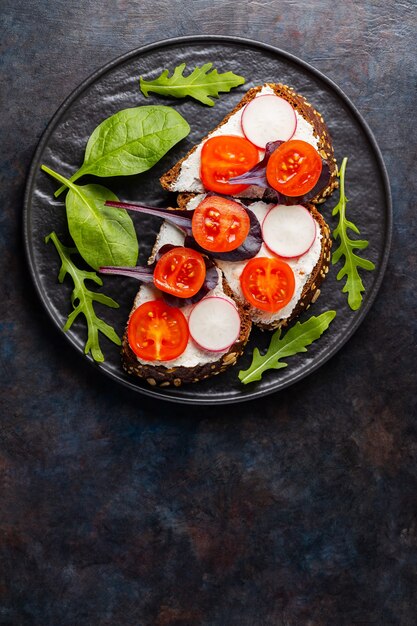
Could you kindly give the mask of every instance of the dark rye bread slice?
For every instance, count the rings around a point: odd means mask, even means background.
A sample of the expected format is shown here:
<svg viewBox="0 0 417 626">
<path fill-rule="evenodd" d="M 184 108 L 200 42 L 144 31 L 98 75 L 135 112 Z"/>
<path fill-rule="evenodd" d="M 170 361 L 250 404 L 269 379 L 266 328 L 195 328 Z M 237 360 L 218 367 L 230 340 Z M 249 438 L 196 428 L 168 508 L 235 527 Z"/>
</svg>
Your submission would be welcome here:
<svg viewBox="0 0 417 626">
<path fill-rule="evenodd" d="M 319 258 L 311 273 L 309 278 L 305 285 L 298 301 L 290 316 L 284 320 L 279 320 L 269 324 L 262 324 L 254 321 L 255 325 L 264 330 L 273 330 L 277 328 L 286 326 L 303 312 L 309 308 L 318 298 L 321 292 L 320 287 L 325 277 L 329 270 L 331 259 L 331 252 L 332 242 L 330 228 L 319 211 L 311 204 L 305 204 L 318 224 L 322 235 L 321 244 L 321 253 Z"/>
<path fill-rule="evenodd" d="M 278 96 L 287 100 L 291 105 L 306 121 L 312 125 L 314 133 L 318 140 L 318 150 L 323 159 L 327 161 L 330 171 L 330 179 L 328 185 L 311 201 L 316 204 L 324 202 L 338 185 L 336 161 L 334 157 L 334 152 L 331 138 L 329 132 L 322 116 L 306 99 L 305 97 L 295 92 L 293 88 L 282 84 L 266 83 L 274 92 Z M 210 134 L 225 124 L 231 116 L 241 109 L 260 92 L 263 86 L 257 86 L 249 90 L 233 110 L 207 135 L 167 172 L 160 179 L 162 187 L 168 191 L 174 191 L 173 186 L 179 175 L 183 163 L 198 147 L 202 143 L 207 139 Z M 180 207 L 184 202 L 180 195 L 177 202 Z M 267 199 L 267 191 L 265 191 L 263 196 L 258 199 Z M 183 193 L 188 195 L 192 190 L 183 190 Z M 243 197 L 243 193 L 239 195 Z"/>
<path fill-rule="evenodd" d="M 317 300 L 320 294 L 320 287 L 326 275 L 329 271 L 331 259 L 331 250 L 332 246 L 331 231 L 329 226 L 322 215 L 312 203 L 307 203 L 303 205 L 309 210 L 319 227 L 322 236 L 321 241 L 321 251 L 320 256 L 310 275 L 310 276 L 304 287 L 299 300 L 291 314 L 288 318 L 265 324 L 252 320 L 255 325 L 263 330 L 273 330 L 277 328 L 286 326 Z M 180 209 L 187 209 L 188 202 L 195 197 L 194 194 L 182 194 Z M 240 302 L 240 305 L 244 307 L 249 311 L 249 315 L 252 317 L 250 304 Z M 239 303 L 237 296 L 232 291 L 232 296 L 237 304 Z M 243 203 L 250 208 L 251 202 L 247 200 Z"/>
<path fill-rule="evenodd" d="M 277 328 L 286 326 L 317 300 L 320 294 L 320 287 L 330 267 L 332 242 L 330 228 L 322 215 L 312 203 L 307 203 L 303 205 L 309 210 L 316 222 L 320 230 L 322 236 L 321 241 L 321 251 L 320 256 L 310 275 L 310 276 L 304 287 L 299 300 L 291 314 L 288 318 L 265 324 L 252 320 L 255 325 L 263 330 L 273 330 Z M 178 207 L 183 210 L 187 210 L 188 202 L 197 196 L 194 194 L 181 194 L 181 203 Z M 227 292 L 231 294 L 236 303 L 239 304 L 238 296 L 233 293 L 225 277 L 222 283 L 227 285 Z M 252 319 L 253 311 L 248 303 L 239 302 L 241 307 L 245 308 Z M 156 242 L 150 258 L 150 261 L 154 259 L 158 247 L 159 233 Z M 243 203 L 250 208 L 252 200 L 248 200 L 238 199 Z M 203 198 L 206 194 L 199 194 Z"/>
<path fill-rule="evenodd" d="M 162 365 L 140 363 L 130 347 L 127 337 L 127 327 L 122 342 L 122 361 L 123 367 L 128 374 L 135 375 L 146 380 L 149 385 L 162 387 L 179 386 L 186 383 L 194 383 L 219 374 L 234 364 L 242 353 L 249 338 L 252 324 L 248 312 L 244 306 L 236 302 L 241 320 L 241 325 L 239 337 L 226 353 L 220 355 L 217 361 L 192 367 L 178 366 L 167 367 Z M 223 289 L 226 295 L 233 299 L 233 295 L 225 280 L 223 280 Z"/>
</svg>

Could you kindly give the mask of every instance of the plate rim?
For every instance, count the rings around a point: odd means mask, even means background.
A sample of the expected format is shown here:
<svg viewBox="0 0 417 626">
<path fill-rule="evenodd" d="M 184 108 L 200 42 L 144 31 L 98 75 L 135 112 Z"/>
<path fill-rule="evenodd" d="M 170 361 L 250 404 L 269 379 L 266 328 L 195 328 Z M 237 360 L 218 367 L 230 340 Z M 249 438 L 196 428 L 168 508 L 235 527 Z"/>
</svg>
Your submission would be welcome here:
<svg viewBox="0 0 417 626">
<path fill-rule="evenodd" d="M 27 175 L 23 203 L 23 218 L 22 223 L 25 254 L 33 284 L 44 309 L 55 326 L 81 357 L 109 378 L 136 392 L 160 400 L 182 404 L 195 405 L 233 404 L 253 400 L 281 391 L 313 373 L 338 352 L 353 335 L 365 318 L 375 300 L 383 279 L 388 262 L 392 242 L 393 220 L 392 197 L 388 173 L 379 147 L 371 129 L 359 111 L 344 92 L 335 82 L 309 63 L 291 53 L 270 44 L 242 37 L 222 35 L 189 35 L 165 39 L 135 48 L 116 57 L 90 74 L 64 99 L 48 122 L 34 150 Z M 37 171 L 37 162 L 55 128 L 57 122 L 81 93 L 99 78 L 114 68 L 136 56 L 158 49 L 175 45 L 207 42 L 245 45 L 267 51 L 280 56 L 310 72 L 330 87 L 343 101 L 361 127 L 374 152 L 384 187 L 384 195 L 386 202 L 386 230 L 385 245 L 377 277 L 367 295 L 367 301 L 358 311 L 352 312 L 356 317 L 345 336 L 311 364 L 309 370 L 298 372 L 288 382 L 273 384 L 269 389 L 250 390 L 235 397 L 227 398 L 201 398 L 185 397 L 178 393 L 177 389 L 168 390 L 163 388 L 142 387 L 95 362 L 90 355 L 85 355 L 70 334 L 62 332 L 61 324 L 45 301 L 41 281 L 36 271 L 29 231 L 31 198 Z"/>
</svg>

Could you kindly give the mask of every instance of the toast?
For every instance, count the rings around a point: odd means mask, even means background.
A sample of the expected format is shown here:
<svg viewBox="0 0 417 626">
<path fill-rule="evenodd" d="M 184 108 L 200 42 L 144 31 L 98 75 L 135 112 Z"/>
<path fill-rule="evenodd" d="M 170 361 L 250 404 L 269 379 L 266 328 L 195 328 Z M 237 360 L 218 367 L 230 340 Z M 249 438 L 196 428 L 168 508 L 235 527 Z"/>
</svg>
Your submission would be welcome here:
<svg viewBox="0 0 417 626">
<path fill-rule="evenodd" d="M 201 361 L 195 362 L 195 346 L 193 354 L 194 361 L 189 365 L 185 364 L 186 355 L 167 363 L 149 362 L 141 361 L 130 348 L 127 337 L 127 326 L 122 343 L 122 362 L 126 373 L 145 379 L 150 386 L 177 387 L 185 383 L 197 382 L 218 374 L 235 364 L 245 347 L 253 324 L 264 330 L 273 330 L 287 325 L 317 300 L 320 294 L 320 287 L 329 269 L 332 243 L 329 226 L 313 204 L 306 205 L 316 223 L 317 231 L 316 240 L 312 247 L 314 255 L 309 260 L 311 267 L 309 273 L 305 272 L 301 286 L 291 305 L 283 317 L 282 313 L 286 308 L 275 314 L 262 312 L 249 305 L 244 299 L 239 286 L 239 280 L 233 280 L 231 272 L 240 271 L 245 262 L 234 262 L 216 261 L 221 278 L 218 287 L 214 291 L 214 295 L 224 294 L 233 300 L 239 312 L 241 323 L 239 338 L 226 352 L 206 355 L 205 351 L 200 351 Z M 166 244 L 183 245 L 183 236 L 178 229 L 163 221 L 148 263 L 153 262 L 159 249 Z M 144 285 L 139 290 L 130 314 L 144 301 L 157 296 L 157 292 L 153 291 L 143 299 L 144 289 L 154 289 Z M 262 217 L 262 212 L 266 212 L 270 205 L 259 201 L 249 205 L 257 216 Z M 201 197 L 191 196 L 188 208 L 190 210 Z M 297 266 L 298 261 L 294 261 L 293 273 L 302 272 L 302 266 Z M 260 256 L 266 251 L 261 249 Z"/>
<path fill-rule="evenodd" d="M 220 284 L 209 294 L 226 296 L 235 303 L 238 310 L 241 322 L 239 335 L 235 342 L 225 351 L 218 353 L 212 353 L 199 349 L 190 338 L 185 352 L 179 358 L 163 363 L 141 361 L 134 353 L 129 344 L 127 334 L 127 325 L 122 342 L 122 361 L 123 367 L 127 373 L 144 378 L 149 385 L 154 386 L 167 387 L 171 386 L 178 387 L 184 383 L 198 382 L 202 380 L 221 373 L 234 364 L 242 353 L 249 338 L 252 325 L 249 313 L 245 306 L 235 302 L 232 292 L 218 269 Z M 129 317 L 142 302 L 159 296 L 156 289 L 143 285 L 139 290 Z M 160 246 L 157 239 L 152 255 L 154 256 Z M 187 316 L 187 309 L 183 308 L 183 312 Z M 193 307 L 189 305 L 188 310 Z"/>
<path fill-rule="evenodd" d="M 298 122 L 297 129 L 293 138 L 303 139 L 314 144 L 321 157 L 328 163 L 330 174 L 329 183 L 310 201 L 315 204 L 324 202 L 338 185 L 337 174 L 337 169 L 332 142 L 329 132 L 322 116 L 303 96 L 295 92 L 293 88 L 282 84 L 266 83 L 265 85 L 251 88 L 233 110 L 207 135 L 167 172 L 160 179 L 160 183 L 165 190 L 179 193 L 178 204 L 183 205 L 188 198 L 188 194 L 197 193 L 203 193 L 205 190 L 200 179 L 200 154 L 203 143 L 212 136 L 224 134 L 233 134 L 244 136 L 240 126 L 240 119 L 245 105 L 257 96 L 266 93 L 272 93 L 288 101 L 295 111 Z M 255 185 L 251 185 L 235 197 L 268 199 L 268 190 Z M 186 193 L 185 200 L 181 197 Z"/>
<path fill-rule="evenodd" d="M 253 324 L 264 330 L 273 330 L 277 328 L 286 326 L 317 300 L 320 294 L 320 286 L 329 270 L 331 259 L 331 251 L 332 243 L 330 229 L 322 215 L 312 203 L 303 205 L 308 209 L 316 223 L 316 239 L 308 253 L 297 259 L 286 259 L 294 271 L 297 281 L 298 287 L 291 302 L 278 313 L 270 314 L 250 306 L 245 300 L 240 288 L 239 277 L 246 262 L 235 262 L 215 260 L 217 266 L 221 269 L 233 296 L 234 300 L 247 310 Z M 261 222 L 272 205 L 261 201 L 244 202 L 255 214 Z M 193 209 L 205 195 L 191 195 L 182 197 L 182 208 Z M 161 245 L 166 242 L 167 235 L 163 226 L 158 236 Z M 257 256 L 275 256 L 267 250 L 264 244 Z"/>
<path fill-rule="evenodd" d="M 305 98 L 286 85 L 268 83 L 262 86 L 250 89 L 233 111 L 228 114 L 212 132 L 207 135 L 167 172 L 160 179 L 162 187 L 168 191 L 178 193 L 177 208 L 192 210 L 204 197 L 205 190 L 200 179 L 200 153 L 204 141 L 212 136 L 223 134 L 243 134 L 240 127 L 240 119 L 245 105 L 254 98 L 265 93 L 272 93 L 287 100 L 295 111 L 297 118 L 297 130 L 293 138 L 309 140 L 328 164 L 330 172 L 328 184 L 308 204 L 304 204 L 316 223 L 316 236 L 311 249 L 297 259 L 286 259 L 294 272 L 296 286 L 293 297 L 289 303 L 276 313 L 269 313 L 253 307 L 246 301 L 241 290 L 239 278 L 246 261 L 233 262 L 217 260 L 213 256 L 221 276 L 215 295 L 224 295 L 235 303 L 241 319 L 241 325 L 238 340 L 224 353 L 206 353 L 194 345 L 191 338 L 185 352 L 178 358 L 165 363 L 141 361 L 131 349 L 125 332 L 122 344 L 122 354 L 123 366 L 127 373 L 144 378 L 150 386 L 177 387 L 185 383 L 197 382 L 220 373 L 235 363 L 246 345 L 253 324 L 264 330 L 273 330 L 287 325 L 317 300 L 320 294 L 320 287 L 329 269 L 332 245 L 329 227 L 314 205 L 324 202 L 338 185 L 336 164 L 331 139 L 323 118 Z M 253 211 L 261 222 L 271 206 L 268 202 L 268 189 L 255 185 L 251 185 L 236 196 Z M 159 249 L 165 244 L 184 245 L 184 235 L 165 221 L 161 227 L 148 263 L 153 263 Z M 130 315 L 142 302 L 148 286 L 141 286 Z M 273 256 L 263 244 L 258 256 Z M 144 299 L 158 296 L 152 291 Z"/>
</svg>

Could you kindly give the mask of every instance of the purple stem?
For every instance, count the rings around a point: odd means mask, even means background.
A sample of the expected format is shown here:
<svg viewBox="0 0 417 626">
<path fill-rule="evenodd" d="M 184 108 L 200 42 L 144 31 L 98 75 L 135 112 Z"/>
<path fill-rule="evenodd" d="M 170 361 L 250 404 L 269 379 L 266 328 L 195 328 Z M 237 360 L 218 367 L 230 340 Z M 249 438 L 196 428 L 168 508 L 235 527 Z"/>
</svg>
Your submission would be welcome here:
<svg viewBox="0 0 417 626">
<path fill-rule="evenodd" d="M 231 178 L 228 182 L 233 184 L 236 183 L 252 184 L 267 188 L 268 184 L 266 177 L 266 166 L 272 153 L 284 142 L 279 140 L 280 141 L 268 142 L 265 147 L 265 153 L 263 159 L 250 170 L 241 175 Z"/>
<path fill-rule="evenodd" d="M 138 205 L 124 202 L 106 201 L 105 205 L 110 207 L 121 208 L 136 212 L 143 213 L 159 217 L 164 219 L 187 234 L 191 234 L 191 217 L 187 216 L 188 211 L 152 207 L 144 205 Z"/>
<path fill-rule="evenodd" d="M 284 142 L 280 141 L 267 143 L 263 160 L 261 161 L 250 170 L 243 174 L 230 179 L 229 183 L 240 183 L 257 185 L 266 189 L 268 196 L 266 199 L 282 204 L 288 205 L 308 202 L 321 192 L 329 182 L 330 178 L 330 170 L 328 162 L 322 159 L 322 170 L 319 178 L 314 188 L 302 196 L 294 197 L 285 196 L 269 186 L 266 176 L 266 167 L 272 153 Z"/>
<path fill-rule="evenodd" d="M 126 267 L 108 266 L 104 266 L 99 268 L 98 272 L 105 274 L 122 275 L 134 278 L 144 283 L 153 283 L 153 270 L 149 268 L 137 267 Z"/>
</svg>

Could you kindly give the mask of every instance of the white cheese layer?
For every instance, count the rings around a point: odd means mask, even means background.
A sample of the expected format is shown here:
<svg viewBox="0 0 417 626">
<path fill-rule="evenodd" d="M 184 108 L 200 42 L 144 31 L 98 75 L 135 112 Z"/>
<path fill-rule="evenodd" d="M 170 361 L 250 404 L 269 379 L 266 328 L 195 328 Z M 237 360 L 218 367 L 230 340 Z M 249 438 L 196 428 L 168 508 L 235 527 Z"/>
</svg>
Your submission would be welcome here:
<svg viewBox="0 0 417 626">
<path fill-rule="evenodd" d="M 157 253 L 164 245 L 171 244 L 177 246 L 183 246 L 185 237 L 184 232 L 165 221 L 162 224 L 152 251 L 152 253 L 148 261 L 149 265 L 153 263 L 155 259 Z"/>
<path fill-rule="evenodd" d="M 201 193 L 205 190 L 200 178 L 200 171 L 202 144 L 199 145 L 183 162 L 178 176 L 172 187 L 172 191 L 179 192 L 190 192 Z M 229 117 L 226 123 L 221 126 L 208 135 L 208 138 L 221 135 L 235 135 L 244 137 L 241 122 L 244 106 L 238 111 Z M 298 139 L 303 140 L 318 148 L 318 140 L 315 136 L 313 126 L 309 123 L 295 110 L 297 121 L 297 127 L 292 139 Z M 264 189 L 255 185 L 251 185 L 243 192 L 236 194 L 246 198 L 255 198 L 262 197 Z M 274 94 L 274 91 L 268 85 L 264 85 L 260 91 L 255 97 L 268 94 Z"/>
<path fill-rule="evenodd" d="M 308 281 L 311 274 L 320 257 L 321 251 L 321 242 L 322 236 L 320 228 L 317 225 L 315 238 L 311 247 L 305 254 L 300 257 L 292 259 L 284 259 L 293 270 L 295 281 L 295 290 L 293 296 L 288 304 L 277 312 L 272 314 L 253 307 L 251 307 L 250 313 L 252 321 L 256 324 L 259 323 L 265 325 L 288 318 L 297 304 L 300 298 L 305 285 Z M 220 267 L 231 289 L 238 299 L 243 302 L 245 301 L 240 283 L 240 278 L 247 261 L 231 262 L 216 260 L 216 264 Z M 268 211 L 273 205 L 259 201 L 250 205 L 250 209 L 254 212 L 261 224 Z M 259 257 L 275 257 L 264 244 L 256 256 Z"/>
<path fill-rule="evenodd" d="M 190 337 L 186 349 L 180 356 L 175 359 L 167 361 L 147 361 L 136 357 L 139 363 L 157 366 L 161 365 L 168 368 L 181 366 L 190 368 L 218 361 L 222 356 L 228 352 L 228 349 L 218 352 L 211 352 L 201 349 Z M 180 231 L 166 222 L 163 222 L 154 251 L 155 252 L 165 244 L 170 243 L 177 245 L 183 245 L 184 241 L 184 237 Z M 140 287 L 135 299 L 133 309 L 134 310 L 142 304 L 148 301 L 161 297 L 161 292 L 152 285 L 146 284 Z M 229 301 L 235 306 L 233 300 L 224 293 L 222 285 L 222 275 L 220 270 L 218 270 L 219 280 L 217 286 L 205 296 L 220 296 Z M 188 320 L 188 318 L 194 305 L 188 305 L 180 309 Z"/>
</svg>

